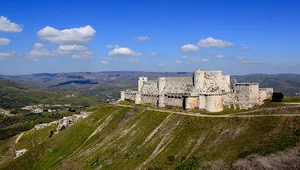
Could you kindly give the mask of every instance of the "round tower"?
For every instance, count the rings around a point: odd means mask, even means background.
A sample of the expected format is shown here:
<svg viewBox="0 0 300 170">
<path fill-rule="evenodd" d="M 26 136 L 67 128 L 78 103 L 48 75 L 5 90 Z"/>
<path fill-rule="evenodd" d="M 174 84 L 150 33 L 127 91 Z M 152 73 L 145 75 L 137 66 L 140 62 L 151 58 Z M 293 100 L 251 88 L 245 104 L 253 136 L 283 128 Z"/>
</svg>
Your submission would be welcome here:
<svg viewBox="0 0 300 170">
<path fill-rule="evenodd" d="M 206 96 L 205 107 L 205 109 L 209 112 L 219 112 L 223 110 L 223 104 L 222 95 L 217 94 L 215 95 L 210 95 Z"/>
</svg>

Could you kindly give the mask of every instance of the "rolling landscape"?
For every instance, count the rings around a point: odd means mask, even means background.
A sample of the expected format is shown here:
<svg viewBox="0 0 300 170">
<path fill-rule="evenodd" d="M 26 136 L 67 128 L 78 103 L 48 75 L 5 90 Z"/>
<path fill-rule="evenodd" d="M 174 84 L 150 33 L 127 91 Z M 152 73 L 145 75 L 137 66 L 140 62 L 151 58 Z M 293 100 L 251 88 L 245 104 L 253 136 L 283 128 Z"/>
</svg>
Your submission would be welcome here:
<svg viewBox="0 0 300 170">
<path fill-rule="evenodd" d="M 290 0 L 267 1 L 255 0 L 242 1 L 238 0 L 225 1 L 221 0 L 206 1 L 188 0 L 183 1 L 153 0 L 149 1 L 129 0 L 100 1 L 64 0 L 56 1 L 18 0 L 0 1 L 0 170 L 300 170 L 300 5 L 300 1 Z"/>
<path fill-rule="evenodd" d="M 284 103 L 266 101 L 265 105 L 251 109 L 250 112 L 245 110 L 235 111 L 231 109 L 218 113 L 211 113 L 195 110 L 191 112 L 174 108 L 162 110 L 156 107 L 147 105 L 135 105 L 130 102 L 121 102 L 117 105 L 111 104 L 98 105 L 105 102 L 99 99 L 118 97 L 117 90 L 125 88 L 116 84 L 125 84 L 136 89 L 135 78 L 141 75 L 146 75 L 155 79 L 156 76 L 184 76 L 191 75 L 191 73 L 166 73 L 114 72 L 112 73 L 70 73 L 56 74 L 49 78 L 49 74 L 8 77 L 12 80 L 0 78 L 1 100 L 1 108 L 16 110 L 21 112 L 14 116 L 0 115 L 1 146 L 0 169 L 125 169 L 180 169 L 236 169 L 268 168 L 293 169 L 300 166 L 300 147 L 299 143 L 300 139 L 299 131 L 300 127 L 300 105 L 289 105 L 289 103 L 300 102 L 300 97 L 285 97 Z M 92 111 L 91 115 L 49 138 L 50 131 L 56 131 L 56 125 L 34 130 L 34 126 L 42 123 L 54 121 L 86 110 Z M 78 108 L 76 112 L 61 111 L 50 113 L 33 114 L 19 108 L 27 105 L 40 103 L 71 103 L 75 106 L 85 106 L 85 108 Z M 246 76 L 235 76 L 233 81 L 259 81 L 266 86 L 275 85 L 274 77 L 278 80 L 279 75 L 248 75 Z M 291 78 L 283 77 L 277 87 L 297 87 L 297 75 L 291 75 Z M 113 85 L 102 93 L 89 95 L 90 88 L 100 90 L 99 84 L 104 82 Z M 16 151 L 25 148 L 29 150 L 25 154 L 13 160 Z M 104 74 L 106 77 L 93 78 L 93 84 L 88 83 L 93 76 Z M 43 83 L 36 83 L 48 77 L 47 86 Z M 90 79 L 84 78 L 83 74 L 88 74 Z M 29 84 L 39 84 L 39 88 Z M 73 93 L 75 97 L 65 97 Z M 81 89 L 73 91 L 74 87 Z M 61 84 L 56 87 L 52 84 Z"/>
<path fill-rule="evenodd" d="M 143 76 L 148 77 L 149 80 L 154 80 L 160 77 L 175 77 L 192 76 L 192 72 L 139 72 L 129 71 L 125 72 L 119 71 L 114 71 L 112 72 L 100 72 L 92 73 L 94 72 L 74 73 L 45 73 L 28 75 L 16 76 L 6 76 L 2 75 L 0 77 L 24 83 L 38 86 L 42 88 L 53 90 L 58 90 L 62 91 L 66 90 L 94 96 L 104 101 L 107 99 L 120 99 L 120 90 L 133 89 L 137 89 L 137 81 L 139 77 Z M 276 74 L 272 75 L 264 74 L 252 74 L 248 75 L 238 76 L 231 75 L 231 84 L 238 83 L 246 83 L 255 82 L 260 83 L 261 88 L 273 87 L 275 91 L 280 91 L 286 96 L 296 96 L 296 92 L 300 94 L 300 74 Z"/>
</svg>

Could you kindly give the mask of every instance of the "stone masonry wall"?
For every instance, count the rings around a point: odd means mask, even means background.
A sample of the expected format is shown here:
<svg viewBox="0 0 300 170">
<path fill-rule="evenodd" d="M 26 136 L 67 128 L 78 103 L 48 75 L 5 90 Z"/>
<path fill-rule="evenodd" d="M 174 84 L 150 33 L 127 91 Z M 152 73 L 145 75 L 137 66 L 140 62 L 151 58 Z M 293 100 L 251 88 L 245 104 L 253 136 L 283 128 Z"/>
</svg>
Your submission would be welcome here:
<svg viewBox="0 0 300 170">
<path fill-rule="evenodd" d="M 158 93 L 158 88 L 157 81 L 153 80 L 150 80 L 146 82 L 145 81 L 141 89 L 142 94 L 157 95 Z"/>
<path fill-rule="evenodd" d="M 141 98 L 142 102 L 142 103 L 156 105 L 158 104 L 158 95 L 150 95 L 142 94 Z"/>
<path fill-rule="evenodd" d="M 185 99 L 185 109 L 190 109 L 199 108 L 199 98 L 197 97 L 189 97 Z"/>
<path fill-rule="evenodd" d="M 233 99 L 232 101 L 238 104 L 245 104 L 250 102 L 250 87 L 247 85 L 235 85 L 234 88 L 234 92 Z"/>
<path fill-rule="evenodd" d="M 136 97 L 136 93 L 134 92 L 124 92 L 125 100 L 135 101 Z"/>
<path fill-rule="evenodd" d="M 184 101 L 183 97 L 177 96 L 165 96 L 164 100 L 165 106 L 181 107 L 183 107 L 183 101 Z"/>
<path fill-rule="evenodd" d="M 209 95 L 207 96 L 206 97 L 206 105 L 205 109 L 210 112 L 219 112 L 223 110 L 223 106 L 222 95 Z"/>
<path fill-rule="evenodd" d="M 217 93 L 222 91 L 222 86 L 223 88 L 222 82 L 223 84 L 222 72 L 220 71 L 206 71 L 204 77 L 204 86 L 202 90 L 201 88 L 201 92 L 206 93 Z"/>
<path fill-rule="evenodd" d="M 192 91 L 193 89 L 193 81 L 192 77 L 174 77 L 170 78 L 166 78 L 166 84 L 164 89 L 164 93 L 187 93 Z"/>
<path fill-rule="evenodd" d="M 266 89 L 259 89 L 259 100 L 261 104 L 263 101 L 264 100 L 267 98 L 267 93 Z"/>
<path fill-rule="evenodd" d="M 259 98 L 259 85 L 257 84 L 253 84 L 251 85 L 250 86 L 250 99 L 251 103 L 256 104 L 260 103 Z"/>
</svg>

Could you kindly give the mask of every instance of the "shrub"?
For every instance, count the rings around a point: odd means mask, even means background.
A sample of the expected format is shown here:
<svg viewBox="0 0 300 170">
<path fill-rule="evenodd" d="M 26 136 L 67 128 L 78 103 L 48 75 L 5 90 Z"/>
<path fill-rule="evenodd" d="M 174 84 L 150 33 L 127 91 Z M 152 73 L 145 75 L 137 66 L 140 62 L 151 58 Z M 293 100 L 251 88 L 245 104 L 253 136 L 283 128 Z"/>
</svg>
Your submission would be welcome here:
<svg viewBox="0 0 300 170">
<path fill-rule="evenodd" d="M 283 93 L 281 92 L 273 92 L 272 98 L 272 102 L 282 102 L 284 97 Z"/>
</svg>

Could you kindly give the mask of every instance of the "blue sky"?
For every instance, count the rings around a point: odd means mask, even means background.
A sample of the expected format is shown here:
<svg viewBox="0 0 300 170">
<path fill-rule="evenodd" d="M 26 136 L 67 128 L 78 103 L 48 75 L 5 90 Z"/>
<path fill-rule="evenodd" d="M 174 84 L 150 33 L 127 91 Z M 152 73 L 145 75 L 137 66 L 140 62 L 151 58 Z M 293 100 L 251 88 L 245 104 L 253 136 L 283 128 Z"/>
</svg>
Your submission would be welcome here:
<svg viewBox="0 0 300 170">
<path fill-rule="evenodd" d="M 193 1 L 189 0 L 183 1 L 160 1 L 154 0 L 145 2 L 139 1 L 61 1 L 23 1 L 12 0 L 8 1 L 0 0 L 0 74 L 12 75 L 48 72 L 117 71 L 129 70 L 134 71 L 191 71 L 197 68 L 208 70 L 221 70 L 228 74 L 241 74 L 264 73 L 270 74 L 281 73 L 300 73 L 300 2 L 288 0 L 283 1 L 259 0 L 239 1 Z"/>
</svg>

